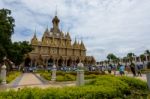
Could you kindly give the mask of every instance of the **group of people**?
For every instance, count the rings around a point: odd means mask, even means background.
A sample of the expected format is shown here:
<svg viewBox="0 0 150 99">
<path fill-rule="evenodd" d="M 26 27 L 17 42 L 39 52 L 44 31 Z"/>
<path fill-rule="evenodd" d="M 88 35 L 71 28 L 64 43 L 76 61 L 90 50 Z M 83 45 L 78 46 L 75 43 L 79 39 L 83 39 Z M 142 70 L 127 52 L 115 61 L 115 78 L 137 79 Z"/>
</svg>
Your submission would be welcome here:
<svg viewBox="0 0 150 99">
<path fill-rule="evenodd" d="M 109 74 L 111 74 L 113 70 L 114 74 L 115 75 L 116 75 L 118 70 L 120 72 L 118 73 L 122 76 L 123 75 L 125 75 L 125 70 L 128 75 L 130 72 L 134 75 L 132 76 L 142 76 L 141 71 L 143 69 L 143 65 L 142 64 L 138 64 L 130 63 L 129 65 L 125 65 L 121 64 L 115 65 L 110 64 L 107 66 L 101 66 L 100 70 L 101 68 L 101 71 L 106 71 L 107 70 Z"/>
</svg>

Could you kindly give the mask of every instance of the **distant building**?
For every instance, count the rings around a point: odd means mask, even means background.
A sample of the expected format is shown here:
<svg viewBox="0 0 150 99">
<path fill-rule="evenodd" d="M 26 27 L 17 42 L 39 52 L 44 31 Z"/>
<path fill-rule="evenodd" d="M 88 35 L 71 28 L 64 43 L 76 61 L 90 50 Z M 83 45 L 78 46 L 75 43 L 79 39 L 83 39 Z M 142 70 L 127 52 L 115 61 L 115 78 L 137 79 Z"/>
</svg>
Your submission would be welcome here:
<svg viewBox="0 0 150 99">
<path fill-rule="evenodd" d="M 82 40 L 80 43 L 75 39 L 74 43 L 72 45 L 71 40 L 71 38 L 69 32 L 68 32 L 65 34 L 64 32 L 60 31 L 59 27 L 59 23 L 60 21 L 57 16 L 55 16 L 52 21 L 53 25 L 53 27 L 49 30 L 47 27 L 44 33 L 41 41 L 38 40 L 35 33 L 32 39 L 31 40 L 31 44 L 34 48 L 34 50 L 25 56 L 25 60 L 24 65 L 27 66 L 52 66 L 55 62 L 56 66 L 73 66 L 80 62 L 81 60 L 84 64 L 85 65 L 90 65 L 95 64 L 95 60 L 93 56 L 86 56 L 86 49 L 84 44 Z"/>
</svg>

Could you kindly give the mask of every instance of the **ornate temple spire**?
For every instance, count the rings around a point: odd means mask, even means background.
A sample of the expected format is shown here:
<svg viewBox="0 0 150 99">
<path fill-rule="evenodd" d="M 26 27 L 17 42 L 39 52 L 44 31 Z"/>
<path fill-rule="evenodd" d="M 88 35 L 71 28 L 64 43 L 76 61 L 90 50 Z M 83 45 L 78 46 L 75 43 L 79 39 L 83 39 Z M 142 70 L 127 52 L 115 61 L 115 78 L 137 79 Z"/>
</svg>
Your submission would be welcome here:
<svg viewBox="0 0 150 99">
<path fill-rule="evenodd" d="M 67 39 L 71 40 L 69 32 L 67 32 L 66 37 Z"/>
<path fill-rule="evenodd" d="M 81 43 L 80 46 L 81 44 L 81 49 L 85 49 L 85 47 L 83 41 L 81 39 Z"/>
<path fill-rule="evenodd" d="M 78 40 L 77 47 L 78 48 L 80 48 L 80 44 Z"/>
<path fill-rule="evenodd" d="M 53 29 L 52 27 L 51 32 L 59 33 L 60 32 L 59 27 L 59 23 L 60 21 L 58 17 L 56 16 L 55 16 L 52 21 L 53 25 Z"/>
<path fill-rule="evenodd" d="M 37 38 L 36 35 L 36 28 L 34 34 L 33 38 Z"/>
<path fill-rule="evenodd" d="M 77 41 L 75 36 L 75 40 L 73 46 L 75 48 L 79 47 L 78 46 Z"/>
<path fill-rule="evenodd" d="M 38 40 L 36 36 L 36 30 L 35 30 L 33 38 L 31 40 L 31 44 L 38 44 Z"/>
<path fill-rule="evenodd" d="M 47 28 L 46 28 L 44 33 L 43 36 L 44 37 L 50 36 L 49 35 L 48 25 Z"/>
<path fill-rule="evenodd" d="M 61 30 L 61 36 L 63 39 L 64 35 L 64 34 Z"/>
</svg>

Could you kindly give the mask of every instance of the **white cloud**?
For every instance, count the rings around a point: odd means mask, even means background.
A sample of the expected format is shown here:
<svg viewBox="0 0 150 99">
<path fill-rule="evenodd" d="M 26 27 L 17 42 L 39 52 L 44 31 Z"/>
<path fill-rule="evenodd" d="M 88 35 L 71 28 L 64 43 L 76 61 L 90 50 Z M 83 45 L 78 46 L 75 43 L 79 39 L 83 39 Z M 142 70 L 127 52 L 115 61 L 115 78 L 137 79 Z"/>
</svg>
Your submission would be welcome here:
<svg viewBox="0 0 150 99">
<path fill-rule="evenodd" d="M 150 29 L 149 31 L 150 23 L 150 1 L 148 0 L 76 0 L 78 1 L 70 0 L 19 0 L 21 1 L 13 0 L 0 0 L 0 7 L 8 8 L 12 10 L 14 17 L 16 21 L 15 33 L 13 36 L 13 41 L 22 40 L 30 40 L 32 36 L 35 29 L 37 30 L 39 38 L 41 37 L 47 25 L 52 26 L 51 21 L 55 13 L 56 5 L 58 10 L 58 17 L 61 19 L 60 28 L 66 32 L 69 31 L 71 34 L 72 39 L 76 36 L 83 39 L 87 48 L 87 55 L 94 55 L 97 60 L 104 59 L 108 53 L 114 53 L 120 57 L 125 55 L 129 52 L 133 52 L 139 55 L 141 53 L 146 49 L 150 49 L 149 45 L 150 43 Z"/>
</svg>

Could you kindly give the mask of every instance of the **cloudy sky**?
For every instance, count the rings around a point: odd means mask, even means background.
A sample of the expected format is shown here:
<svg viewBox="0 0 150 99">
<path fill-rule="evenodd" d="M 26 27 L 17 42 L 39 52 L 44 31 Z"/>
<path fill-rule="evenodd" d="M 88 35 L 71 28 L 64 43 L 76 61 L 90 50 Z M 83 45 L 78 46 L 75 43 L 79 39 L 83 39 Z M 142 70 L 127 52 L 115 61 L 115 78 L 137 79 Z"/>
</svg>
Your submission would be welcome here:
<svg viewBox="0 0 150 99">
<path fill-rule="evenodd" d="M 55 14 L 56 8 L 57 5 L 57 14 L 60 20 L 60 26 L 61 30 L 65 32 L 69 31 L 74 42 L 75 36 L 79 40 L 83 39 L 84 42 L 87 49 L 87 55 L 93 55 L 97 61 L 105 59 L 108 53 L 113 53 L 119 57 L 125 56 L 127 53 L 132 52 L 138 55 L 142 53 L 147 49 L 150 49 L 150 0 L 0 0 L 0 8 L 7 8 L 12 10 L 12 15 L 15 19 L 15 33 L 12 37 L 12 41 L 20 41 L 27 40 L 29 41 L 32 37 L 34 33 L 35 29 L 36 29 L 39 40 L 48 25 L 49 28 L 53 27 L 51 21 Z"/>
</svg>

